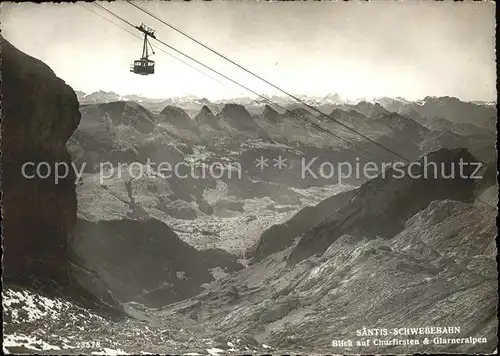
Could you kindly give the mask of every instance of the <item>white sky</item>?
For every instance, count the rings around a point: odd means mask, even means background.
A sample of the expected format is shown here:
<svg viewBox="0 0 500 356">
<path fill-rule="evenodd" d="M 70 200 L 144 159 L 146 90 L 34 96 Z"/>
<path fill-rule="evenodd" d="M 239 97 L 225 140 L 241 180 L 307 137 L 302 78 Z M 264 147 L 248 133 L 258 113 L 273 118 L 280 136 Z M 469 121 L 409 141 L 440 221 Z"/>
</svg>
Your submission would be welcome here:
<svg viewBox="0 0 500 356">
<path fill-rule="evenodd" d="M 324 95 L 337 92 L 343 97 L 352 98 L 382 96 L 402 96 L 410 99 L 445 95 L 456 96 L 464 100 L 496 100 L 495 53 L 494 47 L 495 3 L 446 3 L 429 1 L 401 2 L 305 2 L 269 3 L 246 1 L 197 2 L 137 2 L 142 6 L 211 47 L 284 89 L 297 94 Z M 99 90 L 113 91 L 120 94 L 141 94 L 155 99 L 190 94 L 211 99 L 252 95 L 221 78 L 223 85 L 156 50 L 156 75 L 140 76 L 129 72 L 129 65 L 141 55 L 143 42 L 76 4 L 2 3 L 2 35 L 19 49 L 45 62 L 63 79 L 76 90 L 88 92 Z M 143 23 L 155 29 L 159 38 L 260 93 L 271 95 L 279 93 L 128 4 L 119 1 L 99 3 L 137 25 Z M 88 2 L 83 5 L 117 21 Z"/>
</svg>

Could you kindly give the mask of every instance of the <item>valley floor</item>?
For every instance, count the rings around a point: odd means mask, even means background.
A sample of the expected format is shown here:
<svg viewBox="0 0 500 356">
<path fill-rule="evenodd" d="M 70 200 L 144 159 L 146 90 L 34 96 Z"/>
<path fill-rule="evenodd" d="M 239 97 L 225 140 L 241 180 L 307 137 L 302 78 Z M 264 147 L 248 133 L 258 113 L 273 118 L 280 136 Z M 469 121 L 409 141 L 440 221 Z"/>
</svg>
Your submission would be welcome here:
<svg viewBox="0 0 500 356">
<path fill-rule="evenodd" d="M 206 215 L 191 221 L 162 217 L 184 241 L 199 249 L 218 248 L 239 256 L 244 260 L 247 251 L 255 245 L 262 233 L 273 225 L 283 223 L 289 219 L 304 207 L 314 205 L 327 198 L 342 192 L 354 189 L 356 186 L 344 185 L 332 185 L 320 187 L 313 187 L 305 189 L 291 188 L 301 196 L 299 204 L 279 205 L 269 197 L 248 199 L 243 200 L 243 211 L 239 212 L 228 210 L 219 211 L 212 215 Z"/>
</svg>

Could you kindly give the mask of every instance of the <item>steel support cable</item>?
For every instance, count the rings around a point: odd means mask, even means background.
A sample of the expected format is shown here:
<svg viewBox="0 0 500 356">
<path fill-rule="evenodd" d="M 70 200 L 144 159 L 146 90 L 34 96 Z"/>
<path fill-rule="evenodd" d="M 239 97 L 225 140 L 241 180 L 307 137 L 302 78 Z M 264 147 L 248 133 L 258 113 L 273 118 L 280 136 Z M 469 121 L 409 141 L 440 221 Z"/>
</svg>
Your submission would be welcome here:
<svg viewBox="0 0 500 356">
<path fill-rule="evenodd" d="M 315 107 L 310 105 L 299 98 L 251 71 L 224 55 L 213 49 L 176 27 L 160 18 L 156 15 L 129 0 L 126 1 L 128 3 L 143 12 L 154 18 L 168 27 L 188 38 L 206 49 L 222 58 L 249 74 L 274 88 L 319 114 L 332 120 L 343 127 L 365 139 L 370 142 L 387 151 L 404 160 L 408 163 L 412 161 L 395 151 L 379 143 L 365 135 L 357 131 L 351 127 L 324 113 Z M 493 208 L 497 208 L 478 198 L 477 200 Z"/>
<path fill-rule="evenodd" d="M 226 85 L 223 83 L 205 73 L 201 71 L 197 68 L 186 62 L 176 57 L 165 51 L 161 47 L 153 46 L 156 48 L 175 59 L 176 59 L 201 73 L 214 80 L 215 80 L 221 84 Z M 80 4 L 81 6 L 97 15 L 107 21 L 121 29 L 131 34 L 137 38 L 142 39 L 140 36 L 120 26 L 114 22 L 105 17 L 89 8 Z M 132 24 L 119 16 L 113 13 L 109 10 L 96 3 L 92 4 L 106 11 L 116 17 L 122 21 L 135 28 Z M 279 105 L 269 101 L 269 103 L 277 107 L 287 110 Z M 154 124 L 152 121 L 146 118 L 147 121 Z M 299 122 L 299 127 L 302 127 L 301 122 Z M 334 146 L 340 149 L 343 147 Z M 296 114 L 292 112 L 292 114 L 298 115 Z"/>
</svg>

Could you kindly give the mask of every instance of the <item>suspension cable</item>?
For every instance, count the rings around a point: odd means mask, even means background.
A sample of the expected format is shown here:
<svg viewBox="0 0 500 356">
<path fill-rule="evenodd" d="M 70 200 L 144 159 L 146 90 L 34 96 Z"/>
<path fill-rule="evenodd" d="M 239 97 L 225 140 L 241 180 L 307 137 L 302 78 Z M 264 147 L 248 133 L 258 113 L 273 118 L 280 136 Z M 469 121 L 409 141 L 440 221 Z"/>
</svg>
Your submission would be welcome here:
<svg viewBox="0 0 500 356">
<path fill-rule="evenodd" d="M 172 55 L 164 50 L 160 47 L 154 46 L 156 48 L 175 59 L 181 62 L 198 71 L 208 77 L 216 81 L 221 84 L 225 85 L 225 84 L 212 77 L 195 67 L 179 58 Z M 92 12 L 107 21 L 125 31 L 131 34 L 137 38 L 141 39 L 141 37 L 125 28 L 120 26 L 114 22 L 105 17 L 89 8 L 80 4 L 79 5 Z M 97 7 L 101 8 L 106 11 L 111 12 L 104 8 L 98 4 L 92 3 Z M 279 105 L 269 101 L 271 105 L 285 109 Z M 342 147 L 333 145 L 338 148 L 342 150 Z M 127 21 L 124 21 L 128 24 L 131 24 Z M 120 18 L 120 17 L 113 14 L 116 17 Z M 303 127 L 300 124 L 299 127 Z M 292 114 L 296 114 L 292 112 Z"/>
<path fill-rule="evenodd" d="M 332 120 L 343 127 L 376 145 L 410 163 L 411 160 L 401 155 L 395 151 L 383 145 L 363 134 L 351 127 L 324 113 L 320 110 L 310 105 L 294 95 L 272 83 L 237 63 L 226 56 L 213 49 L 167 22 L 163 20 L 154 14 L 129 0 L 127 0 L 127 3 L 154 18 L 170 28 L 181 34 L 215 54 L 241 69 L 251 75 L 276 89 L 314 111 Z"/>
<path fill-rule="evenodd" d="M 293 116 L 302 120 L 304 120 L 317 130 L 331 137 L 338 141 L 339 140 L 345 142 L 351 149 L 365 152 L 369 156 L 384 163 L 385 160 L 372 153 L 361 148 L 357 148 L 349 141 L 332 133 L 332 132 L 305 116 L 301 116 L 287 108 L 284 107 L 274 102 L 265 96 L 257 92 L 238 82 L 218 71 L 188 55 L 179 50 L 156 37 L 155 40 L 172 50 L 180 54 L 194 62 L 213 72 L 231 82 L 241 87 L 266 101 L 266 102 L 279 108 L 289 113 Z M 113 16 L 135 28 L 135 26 L 117 14 L 99 4 L 95 3 L 94 4 L 109 13 Z M 346 148 L 343 146 L 333 145 L 341 150 Z"/>
<path fill-rule="evenodd" d="M 380 147 L 409 162 L 412 161 L 407 158 L 377 142 L 372 139 L 328 115 L 298 98 L 245 68 L 228 58 L 165 22 L 153 14 L 128 0 L 127 1 L 129 4 L 139 9 L 192 40 L 214 53 L 230 62 L 246 72 L 268 84 L 306 106 L 310 109 L 317 112 L 322 115 L 329 118 L 338 124 L 346 128 L 350 131 L 364 138 Z M 256 95 L 272 105 L 280 108 L 292 114 L 293 116 L 304 119 L 319 131 L 323 132 L 334 138 L 339 139 L 351 146 L 351 142 L 335 135 L 330 131 L 305 116 L 299 116 L 294 112 L 275 103 L 263 95 L 258 93 L 251 89 L 237 82 L 231 78 L 208 66 L 157 38 L 155 38 L 158 42 L 204 67 L 235 84 Z M 125 19 L 97 3 L 92 3 L 126 23 L 130 26 L 135 28 L 134 25 Z M 478 197 L 477 200 L 490 207 L 496 208 Z M 370 155 L 384 162 L 381 158 L 370 153 L 372 152 L 364 151 Z"/>
<path fill-rule="evenodd" d="M 195 70 L 201 74 L 226 87 L 228 83 L 225 83 L 210 75 L 189 63 L 164 50 L 162 47 L 155 46 L 150 43 L 151 47 L 161 51 L 165 54 L 179 62 Z M 83 5 L 81 2 L 78 2 L 78 5 L 93 13 L 103 19 L 115 26 L 125 31 L 138 39 L 142 39 L 142 37 L 126 28 L 121 26 L 113 21 L 88 7 Z M 91 4 L 97 6 L 95 7 L 101 6 L 95 2 Z"/>
</svg>

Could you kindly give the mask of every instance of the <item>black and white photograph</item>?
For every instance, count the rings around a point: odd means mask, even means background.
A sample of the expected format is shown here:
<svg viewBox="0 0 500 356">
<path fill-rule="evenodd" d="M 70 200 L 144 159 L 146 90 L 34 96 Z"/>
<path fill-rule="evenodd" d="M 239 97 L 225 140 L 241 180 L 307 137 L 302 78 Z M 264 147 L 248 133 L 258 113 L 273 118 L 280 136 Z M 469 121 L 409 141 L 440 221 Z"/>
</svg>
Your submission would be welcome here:
<svg viewBox="0 0 500 356">
<path fill-rule="evenodd" d="M 58 2 L 1 2 L 0 11 L 2 277 L 3 353 L 53 355 L 232 355 L 497 354 L 498 324 L 497 220 L 498 216 L 496 22 L 494 1 L 196 1 L 125 0 Z"/>
</svg>

